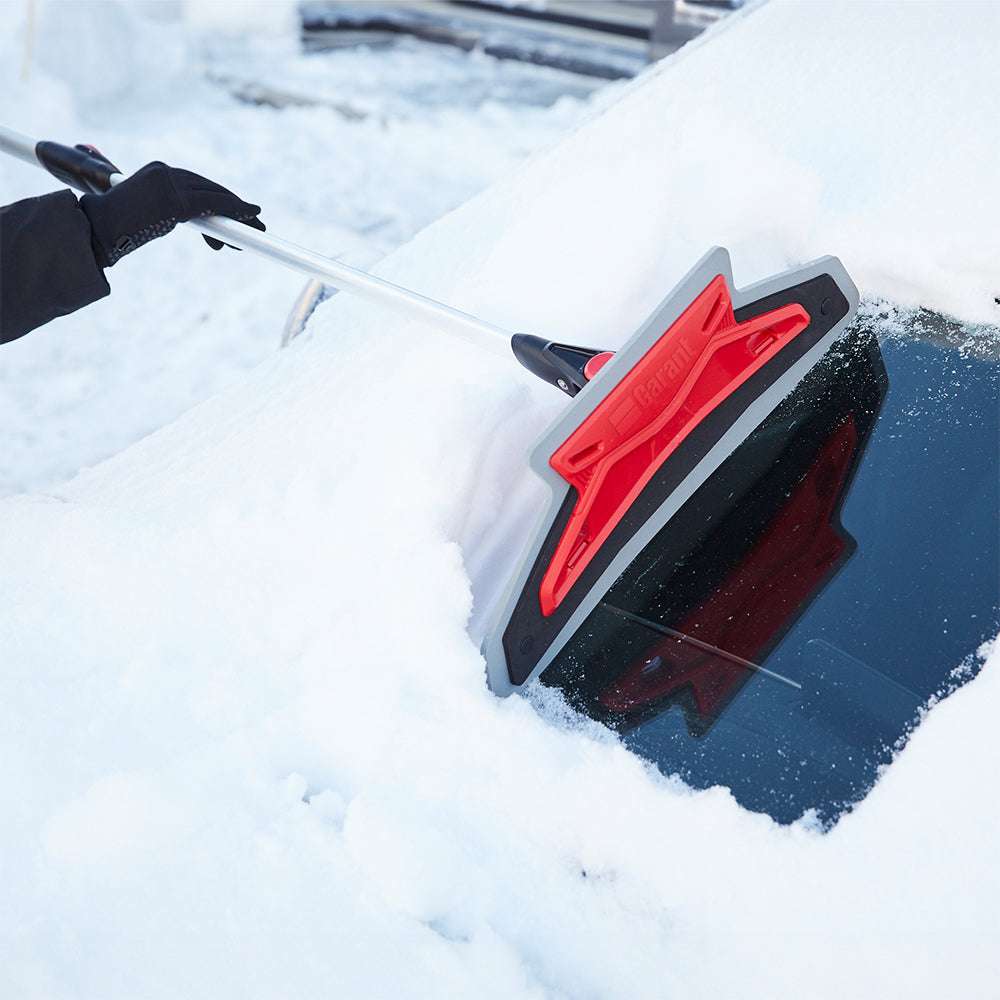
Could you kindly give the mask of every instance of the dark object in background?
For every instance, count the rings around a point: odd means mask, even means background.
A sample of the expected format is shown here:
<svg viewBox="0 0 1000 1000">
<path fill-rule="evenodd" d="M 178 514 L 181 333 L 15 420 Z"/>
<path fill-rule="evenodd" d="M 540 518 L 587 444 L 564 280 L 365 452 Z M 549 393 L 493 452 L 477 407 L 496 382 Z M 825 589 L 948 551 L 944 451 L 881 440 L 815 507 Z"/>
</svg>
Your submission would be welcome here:
<svg viewBox="0 0 1000 1000">
<path fill-rule="evenodd" d="M 302 5 L 303 38 L 306 49 L 317 50 L 360 44 L 385 44 L 404 36 L 481 51 L 494 57 L 532 63 L 604 79 L 629 78 L 641 71 L 647 64 L 674 51 L 741 4 L 742 0 L 615 0 L 599 3 L 588 0 L 550 0 L 545 4 L 480 0 L 377 0 L 365 3 L 310 0 Z"/>
</svg>

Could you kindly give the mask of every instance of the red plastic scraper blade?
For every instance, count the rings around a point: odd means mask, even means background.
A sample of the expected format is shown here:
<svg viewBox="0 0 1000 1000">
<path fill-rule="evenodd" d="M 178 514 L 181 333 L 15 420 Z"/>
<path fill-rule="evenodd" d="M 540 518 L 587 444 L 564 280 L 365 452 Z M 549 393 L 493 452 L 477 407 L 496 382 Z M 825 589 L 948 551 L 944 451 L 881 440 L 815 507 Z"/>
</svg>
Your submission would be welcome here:
<svg viewBox="0 0 1000 1000">
<path fill-rule="evenodd" d="M 546 617 L 552 614 L 638 495 L 688 434 L 713 410 L 808 326 L 810 317 L 801 304 L 790 304 L 738 324 L 724 276 L 718 274 L 550 458 L 550 466 L 578 492 L 576 504 L 544 575 L 539 592 L 541 611 Z"/>
</svg>

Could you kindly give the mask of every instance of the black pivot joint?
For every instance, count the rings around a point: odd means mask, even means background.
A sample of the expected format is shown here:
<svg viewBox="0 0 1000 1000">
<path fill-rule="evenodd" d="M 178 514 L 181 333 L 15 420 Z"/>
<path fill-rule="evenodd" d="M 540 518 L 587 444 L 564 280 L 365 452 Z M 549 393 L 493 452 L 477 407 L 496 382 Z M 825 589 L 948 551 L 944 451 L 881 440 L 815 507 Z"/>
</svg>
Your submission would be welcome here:
<svg viewBox="0 0 1000 1000">
<path fill-rule="evenodd" d="M 594 358 L 608 352 L 555 343 L 529 334 L 515 334 L 511 340 L 511 347 L 516 358 L 521 365 L 538 377 L 561 390 L 570 396 L 575 396 L 589 380 L 586 370 L 588 363 Z"/>
<path fill-rule="evenodd" d="M 51 141 L 39 141 L 35 147 L 35 154 L 40 164 L 54 176 L 70 186 L 88 193 L 102 193 L 109 190 L 111 176 L 121 171 L 93 146 L 82 144 L 71 147 Z"/>
</svg>

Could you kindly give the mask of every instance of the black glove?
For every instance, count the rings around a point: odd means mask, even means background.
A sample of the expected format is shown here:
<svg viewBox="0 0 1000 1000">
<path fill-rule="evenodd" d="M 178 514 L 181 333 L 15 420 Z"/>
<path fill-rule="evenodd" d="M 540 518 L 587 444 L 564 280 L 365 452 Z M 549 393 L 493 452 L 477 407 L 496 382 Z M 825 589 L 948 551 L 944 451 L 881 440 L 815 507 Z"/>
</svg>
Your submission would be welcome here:
<svg viewBox="0 0 1000 1000">
<path fill-rule="evenodd" d="M 266 228 L 258 218 L 260 207 L 243 201 L 225 188 L 195 173 L 153 161 L 104 194 L 85 194 L 80 199 L 80 205 L 91 224 L 91 240 L 97 262 L 101 268 L 110 267 L 122 257 L 153 239 L 166 235 L 180 222 L 210 215 L 219 215 L 234 219 L 261 231 Z M 226 244 L 204 235 L 207 244 L 217 250 Z"/>
</svg>

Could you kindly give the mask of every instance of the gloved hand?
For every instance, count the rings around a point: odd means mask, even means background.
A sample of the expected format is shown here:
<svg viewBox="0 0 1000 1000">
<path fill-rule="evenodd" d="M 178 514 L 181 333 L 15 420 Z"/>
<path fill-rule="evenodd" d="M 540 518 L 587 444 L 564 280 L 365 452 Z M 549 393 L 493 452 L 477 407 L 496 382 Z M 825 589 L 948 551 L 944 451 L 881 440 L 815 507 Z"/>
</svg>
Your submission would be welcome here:
<svg viewBox="0 0 1000 1000">
<path fill-rule="evenodd" d="M 122 257 L 153 239 L 166 235 L 180 222 L 209 215 L 219 215 L 234 219 L 261 231 L 266 228 L 259 219 L 260 207 L 243 201 L 225 188 L 195 173 L 153 161 L 105 193 L 83 195 L 79 204 L 91 223 L 91 241 L 98 264 L 103 268 L 110 267 Z M 226 244 L 205 235 L 206 243 L 216 250 Z"/>
</svg>

